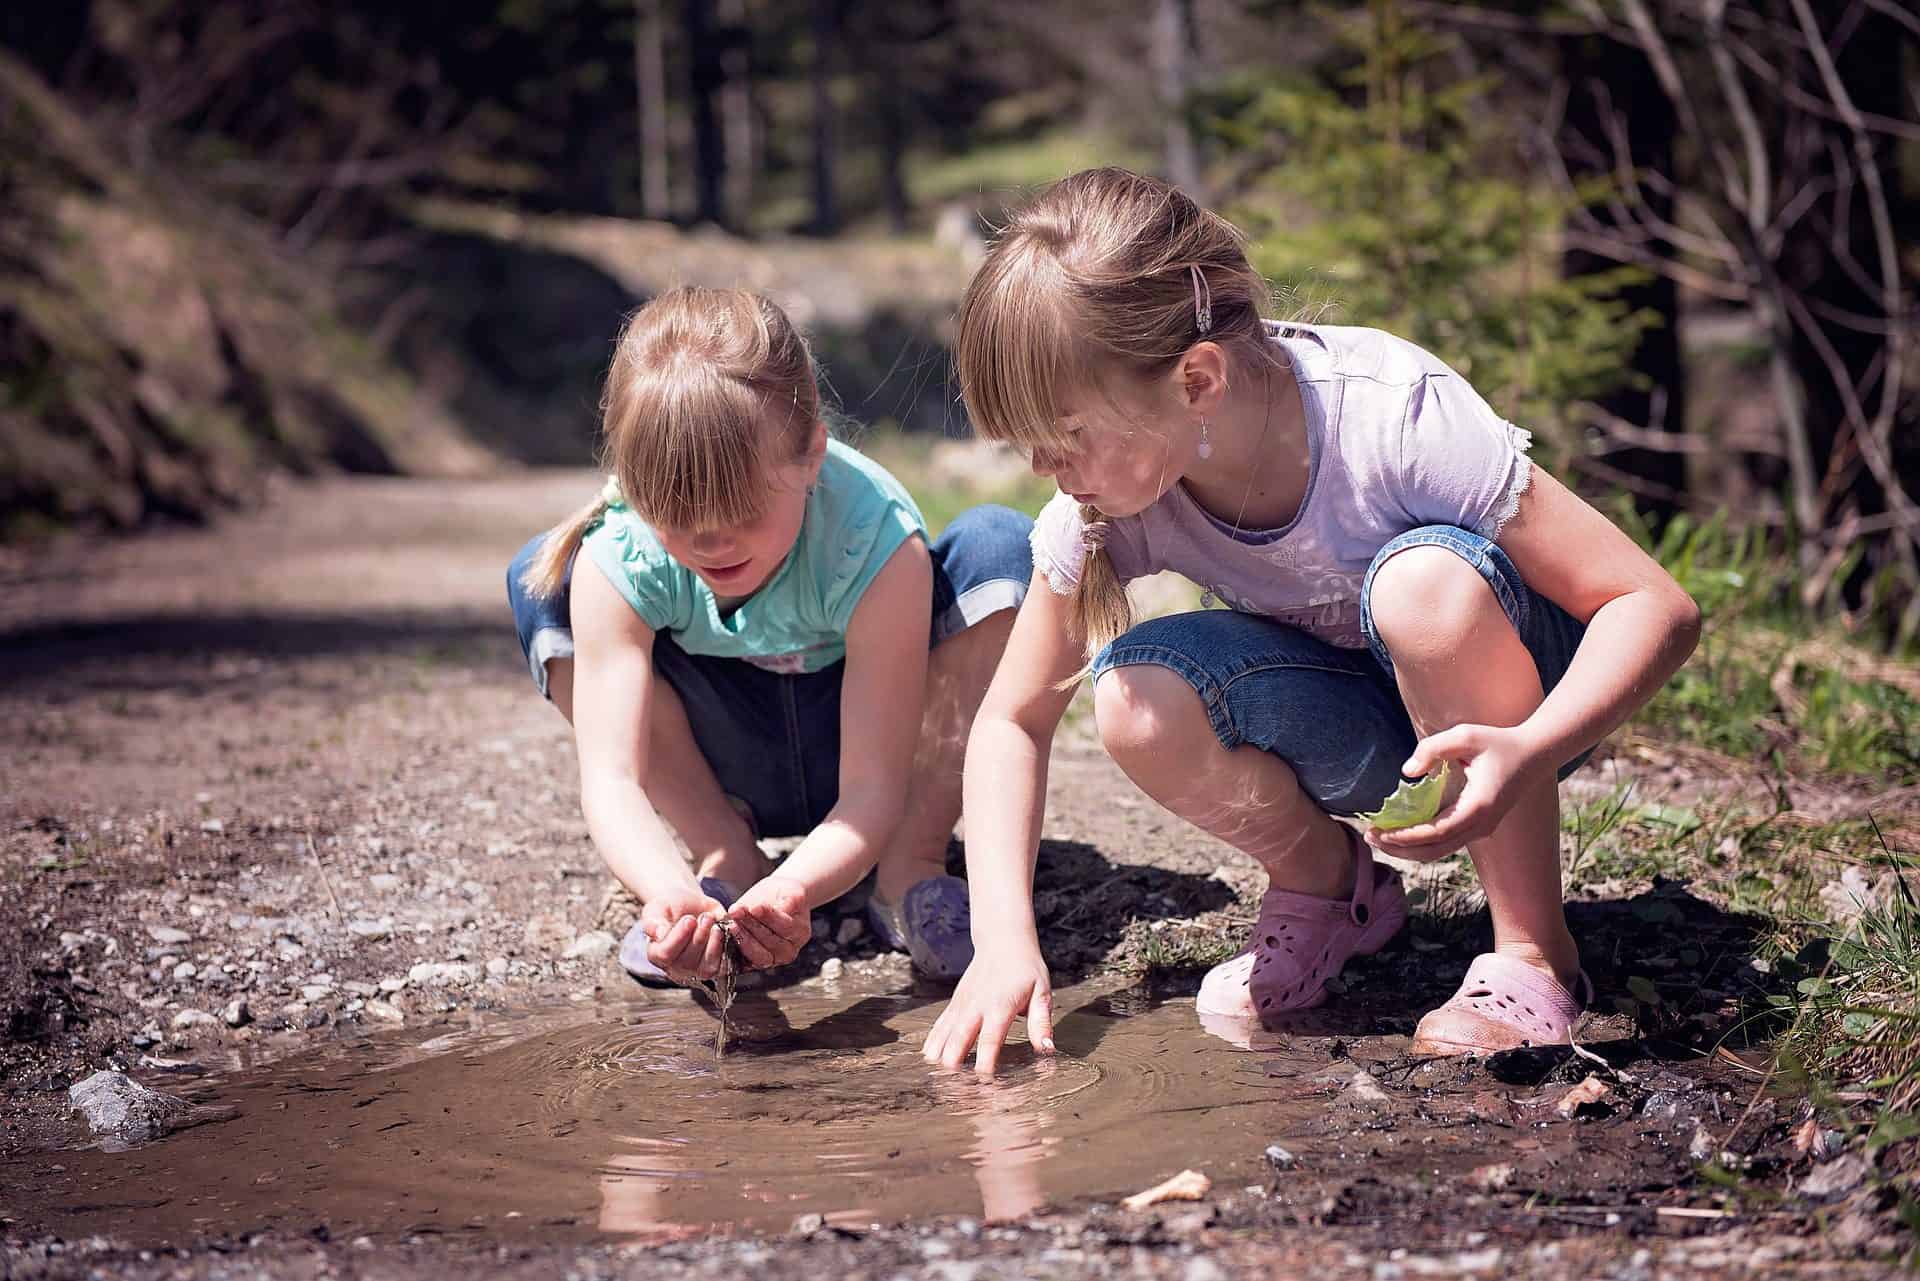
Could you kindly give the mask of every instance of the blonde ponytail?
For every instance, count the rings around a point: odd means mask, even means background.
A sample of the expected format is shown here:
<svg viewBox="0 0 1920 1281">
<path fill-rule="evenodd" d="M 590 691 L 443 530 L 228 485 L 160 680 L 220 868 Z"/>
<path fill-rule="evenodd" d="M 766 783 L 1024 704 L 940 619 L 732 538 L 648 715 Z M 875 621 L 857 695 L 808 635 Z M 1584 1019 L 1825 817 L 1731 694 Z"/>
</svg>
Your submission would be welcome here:
<svg viewBox="0 0 1920 1281">
<path fill-rule="evenodd" d="M 1083 638 L 1087 663 L 1068 683 L 1076 682 L 1088 674 L 1095 656 L 1133 625 L 1131 603 L 1104 543 L 1106 519 L 1096 508 L 1083 504 L 1078 510 L 1083 528 L 1091 535 L 1078 580 L 1069 602 L 1070 618 L 1074 631 Z"/>
<path fill-rule="evenodd" d="M 566 581 L 568 570 L 588 531 L 601 519 L 608 507 L 606 498 L 602 495 L 575 512 L 569 519 L 554 527 L 546 534 L 536 555 L 522 575 L 521 584 L 528 594 L 547 599 L 557 594 Z"/>
</svg>

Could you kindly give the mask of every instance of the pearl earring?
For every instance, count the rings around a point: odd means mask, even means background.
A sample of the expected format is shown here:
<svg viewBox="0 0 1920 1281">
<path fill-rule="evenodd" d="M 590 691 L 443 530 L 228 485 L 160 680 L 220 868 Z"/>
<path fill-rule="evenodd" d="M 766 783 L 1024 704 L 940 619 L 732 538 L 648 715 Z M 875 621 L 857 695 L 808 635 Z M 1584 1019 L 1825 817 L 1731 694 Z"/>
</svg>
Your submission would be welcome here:
<svg viewBox="0 0 1920 1281">
<path fill-rule="evenodd" d="M 1208 420 L 1203 417 L 1200 421 L 1200 442 L 1197 449 L 1198 457 L 1204 460 L 1210 458 L 1213 452 L 1208 433 Z"/>
</svg>

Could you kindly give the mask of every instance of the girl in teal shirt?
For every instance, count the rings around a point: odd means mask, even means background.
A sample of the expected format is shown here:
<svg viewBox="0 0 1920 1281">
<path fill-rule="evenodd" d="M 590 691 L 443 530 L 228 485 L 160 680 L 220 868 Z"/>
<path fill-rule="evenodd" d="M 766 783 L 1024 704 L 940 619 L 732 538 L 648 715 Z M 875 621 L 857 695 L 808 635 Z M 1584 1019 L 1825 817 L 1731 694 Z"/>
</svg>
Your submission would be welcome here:
<svg viewBox="0 0 1920 1281">
<path fill-rule="evenodd" d="M 807 345 L 774 303 L 746 292 L 683 288 L 662 295 L 633 316 L 620 337 L 603 398 L 606 490 L 570 520 L 528 544 L 508 571 L 508 595 L 534 682 L 574 725 L 587 826 L 613 873 L 644 905 L 620 955 L 637 978 L 711 978 L 720 963 L 724 915 L 747 962 L 759 968 L 789 962 L 810 937 L 809 910 L 844 893 L 877 868 L 868 915 L 880 937 L 933 977 L 956 978 L 972 958 L 966 884 L 945 874 L 945 849 L 960 810 L 960 750 L 1031 574 L 1028 518 L 1001 507 L 973 508 L 931 542 L 913 498 L 886 470 L 827 435 Z M 768 867 L 757 837 L 804 836 L 777 868 Z M 674 831 L 694 853 L 693 868 L 677 856 Z"/>
</svg>

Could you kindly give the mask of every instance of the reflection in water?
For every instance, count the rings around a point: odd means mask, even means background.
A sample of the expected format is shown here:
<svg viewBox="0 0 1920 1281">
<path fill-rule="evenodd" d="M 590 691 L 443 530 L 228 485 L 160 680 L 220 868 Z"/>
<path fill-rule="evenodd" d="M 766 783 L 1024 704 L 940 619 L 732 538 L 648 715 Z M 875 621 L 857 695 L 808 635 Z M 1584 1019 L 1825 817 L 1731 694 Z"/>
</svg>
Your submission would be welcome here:
<svg viewBox="0 0 1920 1281">
<path fill-rule="evenodd" d="M 783 1231 L 801 1214 L 851 1226 L 941 1212 L 1019 1219 L 1045 1204 L 1132 1192 L 1190 1165 L 1229 1180 L 1270 1142 L 1300 1131 L 1323 1103 L 1276 1093 L 1275 1058 L 1250 1057 L 1199 1031 L 1191 1003 L 1084 989 L 1057 993 L 1056 1057 L 1011 1045 L 994 1081 L 928 1067 L 917 1050 L 939 1007 L 904 995 L 791 989 L 756 997 L 745 1021 L 761 1036 L 715 1062 L 710 1019 L 685 998 L 640 995 L 444 1042 L 443 1053 L 325 1063 L 297 1062 L 209 1083 L 205 1101 L 236 1105 L 239 1118 L 116 1156 L 81 1150 L 60 1154 L 66 1171 L 50 1180 L 14 1158 L 0 1159 L 0 1185 L 23 1188 L 30 1220 L 70 1235 L 106 1230 L 133 1243 L 165 1243 L 206 1230 L 205 1207 L 218 1206 L 220 1231 L 309 1230 L 323 1221 L 334 1234 L 407 1234 L 435 1224 L 486 1222 L 494 1235 L 606 1236 L 661 1242 L 730 1225 Z"/>
</svg>

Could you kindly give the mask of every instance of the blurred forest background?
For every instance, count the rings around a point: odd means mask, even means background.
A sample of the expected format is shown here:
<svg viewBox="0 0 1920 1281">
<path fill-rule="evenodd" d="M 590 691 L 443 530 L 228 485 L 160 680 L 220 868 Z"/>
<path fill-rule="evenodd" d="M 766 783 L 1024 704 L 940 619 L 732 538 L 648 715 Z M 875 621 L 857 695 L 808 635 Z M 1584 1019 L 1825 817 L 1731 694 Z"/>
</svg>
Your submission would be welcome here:
<svg viewBox="0 0 1920 1281">
<path fill-rule="evenodd" d="M 324 471 L 470 473 L 512 462 L 583 464 L 592 451 L 598 383 L 621 313 L 679 279 L 769 290 L 810 330 L 845 413 L 879 431 L 965 435 L 946 346 L 952 306 L 997 217 L 1034 185 L 1093 163 L 1161 172 L 1247 227 L 1287 309 L 1400 331 L 1450 360 L 1545 445 L 1538 456 L 1655 543 L 1701 595 L 1904 645 L 1920 630 L 1920 373 L 1914 287 L 1920 266 L 1920 15 L 1908 0 L 1287 1 L 1283 0 L 431 0 L 397 5 L 356 0 L 22 0 L 0 16 L 0 536 L 16 542 L 80 524 L 132 528 L 254 500 L 265 475 Z"/>
</svg>

